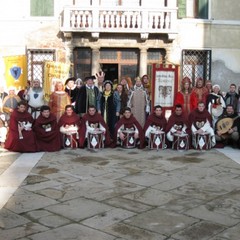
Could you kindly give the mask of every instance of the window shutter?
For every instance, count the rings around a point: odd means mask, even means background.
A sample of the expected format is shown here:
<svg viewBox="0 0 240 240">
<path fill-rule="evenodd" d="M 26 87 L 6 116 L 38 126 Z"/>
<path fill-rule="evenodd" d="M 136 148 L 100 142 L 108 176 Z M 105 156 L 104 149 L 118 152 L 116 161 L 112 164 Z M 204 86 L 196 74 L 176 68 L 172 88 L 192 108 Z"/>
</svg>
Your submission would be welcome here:
<svg viewBox="0 0 240 240">
<path fill-rule="evenodd" d="M 198 0 L 198 17 L 204 19 L 208 19 L 208 0 Z"/>
<path fill-rule="evenodd" d="M 178 18 L 185 18 L 186 16 L 186 0 L 178 0 Z"/>
<path fill-rule="evenodd" d="M 33 16 L 54 16 L 54 0 L 31 0 L 31 6 L 30 15 Z"/>
</svg>

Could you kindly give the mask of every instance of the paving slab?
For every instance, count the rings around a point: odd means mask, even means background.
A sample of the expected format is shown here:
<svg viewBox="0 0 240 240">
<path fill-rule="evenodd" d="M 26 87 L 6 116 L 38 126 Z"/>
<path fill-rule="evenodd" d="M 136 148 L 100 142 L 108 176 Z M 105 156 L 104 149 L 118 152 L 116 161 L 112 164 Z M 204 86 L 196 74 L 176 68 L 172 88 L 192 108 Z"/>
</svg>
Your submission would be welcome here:
<svg viewBox="0 0 240 240">
<path fill-rule="evenodd" d="M 192 150 L 181 152 L 169 149 L 160 151 L 116 148 L 117 149 L 103 149 L 95 152 L 85 149 L 63 150 L 51 153 L 22 154 L 5 151 L 0 153 L 0 190 L 5 196 L 5 201 L 0 202 L 0 239 L 13 240 L 38 240 L 42 239 L 67 240 L 73 239 L 88 240 L 180 240 L 239 240 L 240 218 L 240 166 L 233 155 L 238 157 L 240 150 L 234 149 L 219 150 L 213 149 L 206 151 L 200 151 Z M 11 171 L 16 166 L 17 171 Z M 10 194 L 3 193 L 7 190 Z"/>
</svg>

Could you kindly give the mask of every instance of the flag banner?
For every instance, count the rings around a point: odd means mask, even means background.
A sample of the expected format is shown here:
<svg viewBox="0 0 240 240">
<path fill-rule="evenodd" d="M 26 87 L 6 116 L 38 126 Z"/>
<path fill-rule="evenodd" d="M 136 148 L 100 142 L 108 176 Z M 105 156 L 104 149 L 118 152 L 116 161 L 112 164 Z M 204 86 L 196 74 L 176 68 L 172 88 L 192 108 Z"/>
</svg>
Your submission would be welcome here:
<svg viewBox="0 0 240 240">
<path fill-rule="evenodd" d="M 45 98 L 47 102 L 49 99 L 50 94 L 54 91 L 54 87 L 56 83 L 56 82 L 60 81 L 64 84 L 66 79 L 68 78 L 70 69 L 70 64 L 68 64 L 60 62 L 50 61 L 46 61 L 44 64 L 44 78 L 43 87 L 45 94 Z"/>
<path fill-rule="evenodd" d="M 18 91 L 25 88 L 27 85 L 27 59 L 25 55 L 20 55 L 18 56 L 6 56 L 2 58 L 4 58 L 5 70 L 5 85 L 8 89 L 10 86 L 13 87 Z"/>
</svg>

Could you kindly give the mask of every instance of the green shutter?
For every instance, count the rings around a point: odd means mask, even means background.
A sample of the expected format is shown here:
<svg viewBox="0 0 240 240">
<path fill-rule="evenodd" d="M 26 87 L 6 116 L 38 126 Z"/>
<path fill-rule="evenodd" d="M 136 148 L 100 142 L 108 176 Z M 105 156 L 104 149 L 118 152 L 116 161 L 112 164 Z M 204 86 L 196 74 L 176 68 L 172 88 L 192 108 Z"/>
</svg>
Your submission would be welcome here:
<svg viewBox="0 0 240 240">
<path fill-rule="evenodd" d="M 186 16 L 186 0 L 178 0 L 178 18 L 185 18 Z"/>
<path fill-rule="evenodd" d="M 30 15 L 33 16 L 54 16 L 54 0 L 31 0 L 31 4 L 30 8 L 31 10 Z"/>
<path fill-rule="evenodd" d="M 208 0 L 198 0 L 198 17 L 204 19 L 208 19 Z"/>
</svg>

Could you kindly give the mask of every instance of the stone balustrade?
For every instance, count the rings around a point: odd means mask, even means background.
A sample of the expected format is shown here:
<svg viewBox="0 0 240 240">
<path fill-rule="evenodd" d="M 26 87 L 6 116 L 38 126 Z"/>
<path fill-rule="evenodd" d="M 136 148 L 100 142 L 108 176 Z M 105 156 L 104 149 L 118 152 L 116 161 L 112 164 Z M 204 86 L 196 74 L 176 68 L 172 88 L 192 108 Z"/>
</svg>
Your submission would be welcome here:
<svg viewBox="0 0 240 240">
<path fill-rule="evenodd" d="M 169 34 L 170 39 L 176 33 L 177 7 L 173 7 L 147 8 L 140 7 L 132 9 L 132 10 L 125 7 L 115 6 L 114 9 L 105 7 L 97 7 L 91 6 L 87 7 L 65 6 L 60 18 L 60 28 L 62 32 L 91 32 L 93 36 L 98 37 L 100 33 L 106 32 L 111 33 L 140 33 L 142 38 L 147 38 L 149 33 L 160 34 L 164 33 Z"/>
</svg>

